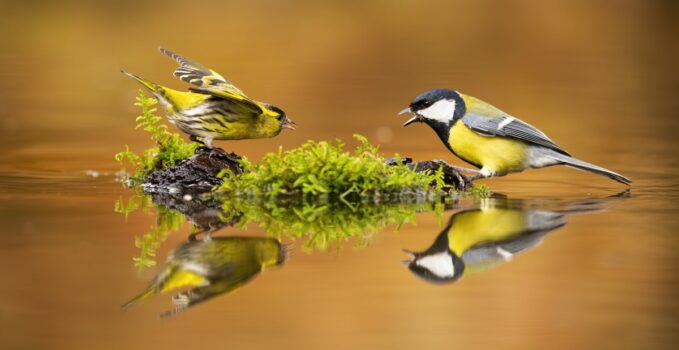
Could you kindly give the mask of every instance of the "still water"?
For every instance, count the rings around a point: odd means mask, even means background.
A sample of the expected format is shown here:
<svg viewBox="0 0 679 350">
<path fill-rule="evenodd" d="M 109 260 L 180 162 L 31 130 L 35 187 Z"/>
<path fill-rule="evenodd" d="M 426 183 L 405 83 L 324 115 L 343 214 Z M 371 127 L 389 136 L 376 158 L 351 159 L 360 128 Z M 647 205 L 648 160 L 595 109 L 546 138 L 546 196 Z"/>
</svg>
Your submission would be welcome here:
<svg viewBox="0 0 679 350">
<path fill-rule="evenodd" d="M 113 5 L 3 3 L 2 31 L 9 33 L 0 52 L 0 146 L 4 147 L 0 167 L 0 275 L 0 349 L 326 348 L 331 349 L 549 348 L 674 349 L 679 341 L 679 216 L 679 164 L 677 135 L 676 8 L 669 2 L 623 2 L 613 8 L 604 2 L 458 2 L 377 2 L 349 7 L 340 1 L 327 4 L 282 5 L 274 2 L 216 5 L 204 15 L 206 25 L 190 30 L 182 4 L 121 2 Z M 364 207 L 359 215 L 335 205 L 330 219 L 303 226 L 294 216 L 276 216 L 255 207 L 227 209 L 220 206 L 183 213 L 164 208 L 116 182 L 113 155 L 127 144 L 136 151 L 148 146 L 145 136 L 133 129 L 136 110 L 130 106 L 138 87 L 117 72 L 121 67 L 176 88 L 184 86 L 169 74 L 175 65 L 154 50 L 160 44 L 218 70 L 252 96 L 284 108 L 300 127 L 272 139 L 215 143 L 255 161 L 267 152 L 296 147 L 309 139 L 350 141 L 353 133 L 365 134 L 387 157 L 397 153 L 419 159 L 441 159 L 461 165 L 424 125 L 401 129 L 396 113 L 421 91 L 446 86 L 482 98 L 540 128 L 573 155 L 621 173 L 635 180 L 630 190 L 609 180 L 567 168 L 550 168 L 481 181 L 496 194 L 490 199 L 450 198 L 445 205 L 419 204 Z M 206 242 L 204 232 L 191 237 L 192 232 L 211 225 L 221 226 Z M 143 294 L 154 283 L 168 293 Z M 455 264 L 439 264 L 443 255 Z M 218 214 L 231 220 L 214 221 Z M 121 306 L 140 295 L 128 308 Z"/>
</svg>

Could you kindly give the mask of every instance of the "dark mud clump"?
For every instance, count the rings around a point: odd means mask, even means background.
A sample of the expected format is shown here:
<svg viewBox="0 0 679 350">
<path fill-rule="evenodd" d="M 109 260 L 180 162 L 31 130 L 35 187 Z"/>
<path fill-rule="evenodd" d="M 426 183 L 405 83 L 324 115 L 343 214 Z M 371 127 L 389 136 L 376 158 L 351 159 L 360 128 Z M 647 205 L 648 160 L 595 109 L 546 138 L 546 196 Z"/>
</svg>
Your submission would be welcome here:
<svg viewBox="0 0 679 350">
<path fill-rule="evenodd" d="M 222 200 L 209 194 L 192 196 L 187 194 L 181 195 L 158 192 L 151 194 L 152 201 L 157 206 L 161 206 L 179 212 L 185 216 L 188 221 L 194 225 L 198 230 L 194 232 L 209 232 L 237 224 L 242 218 L 242 213 L 238 212 L 225 212 Z"/>
<path fill-rule="evenodd" d="M 230 169 L 234 174 L 239 174 L 243 171 L 239 164 L 241 157 L 234 153 L 228 153 L 219 148 L 213 149 L 202 148 L 196 154 L 174 166 L 164 169 L 155 171 L 149 175 L 142 185 L 144 192 L 152 194 L 156 193 L 179 194 L 195 194 L 209 192 L 216 186 L 222 184 L 222 180 L 217 175 L 224 169 Z"/>
<path fill-rule="evenodd" d="M 455 167 L 441 160 L 431 160 L 415 162 L 410 157 L 404 157 L 400 161 L 416 172 L 422 172 L 427 171 L 436 172 L 439 168 L 443 168 L 443 182 L 449 187 L 448 190 L 465 191 L 470 190 L 473 184 L 471 178 L 463 174 Z M 397 160 L 392 158 L 384 160 L 389 165 L 397 165 Z"/>
</svg>

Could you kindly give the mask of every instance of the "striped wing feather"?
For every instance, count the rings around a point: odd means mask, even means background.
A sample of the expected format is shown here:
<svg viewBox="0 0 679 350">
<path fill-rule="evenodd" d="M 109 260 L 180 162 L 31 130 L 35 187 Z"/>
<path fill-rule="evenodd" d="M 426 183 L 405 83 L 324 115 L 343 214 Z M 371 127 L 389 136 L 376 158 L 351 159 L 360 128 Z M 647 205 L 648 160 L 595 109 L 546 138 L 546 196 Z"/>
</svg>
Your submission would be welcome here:
<svg viewBox="0 0 679 350">
<path fill-rule="evenodd" d="M 570 155 L 555 143 L 541 131 L 531 125 L 513 117 L 505 116 L 490 118 L 468 113 L 462 118 L 462 122 L 468 127 L 478 133 L 487 136 L 496 136 L 512 138 L 551 149 L 565 155 Z"/>
<path fill-rule="evenodd" d="M 256 102 L 248 98 L 244 92 L 216 72 L 200 64 L 194 62 L 165 48 L 160 47 L 159 51 L 177 62 L 180 66 L 174 71 L 173 75 L 181 80 L 197 86 L 198 87 L 189 89 L 195 92 L 207 94 L 239 102 L 248 109 L 254 112 L 261 113 L 262 109 Z"/>
</svg>

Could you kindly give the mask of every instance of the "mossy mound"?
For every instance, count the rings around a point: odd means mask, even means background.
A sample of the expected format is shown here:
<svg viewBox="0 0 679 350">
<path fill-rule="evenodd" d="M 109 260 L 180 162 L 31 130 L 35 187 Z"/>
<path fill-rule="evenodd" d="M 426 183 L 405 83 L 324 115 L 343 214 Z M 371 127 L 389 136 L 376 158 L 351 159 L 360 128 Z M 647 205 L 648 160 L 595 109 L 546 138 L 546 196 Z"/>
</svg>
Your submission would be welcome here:
<svg viewBox="0 0 679 350">
<path fill-rule="evenodd" d="M 244 173 L 242 159 L 238 154 L 226 152 L 221 149 L 211 149 L 200 148 L 197 153 L 173 166 L 151 172 L 145 179 L 141 186 L 144 192 L 151 194 L 161 194 L 181 196 L 186 194 L 193 195 L 212 191 L 223 184 L 224 180 L 221 174 L 225 171 L 229 172 L 227 176 L 240 175 Z M 470 178 L 456 170 L 452 165 L 440 160 L 415 161 L 407 157 L 400 160 L 393 158 L 382 160 L 386 166 L 404 166 L 416 173 L 429 174 L 439 174 L 441 181 L 441 188 L 444 192 L 455 191 L 469 191 L 472 187 L 472 182 Z M 404 188 L 404 190 L 414 190 L 411 188 Z M 429 184 L 430 187 L 436 184 Z M 389 195 L 389 192 L 382 195 Z"/>
</svg>

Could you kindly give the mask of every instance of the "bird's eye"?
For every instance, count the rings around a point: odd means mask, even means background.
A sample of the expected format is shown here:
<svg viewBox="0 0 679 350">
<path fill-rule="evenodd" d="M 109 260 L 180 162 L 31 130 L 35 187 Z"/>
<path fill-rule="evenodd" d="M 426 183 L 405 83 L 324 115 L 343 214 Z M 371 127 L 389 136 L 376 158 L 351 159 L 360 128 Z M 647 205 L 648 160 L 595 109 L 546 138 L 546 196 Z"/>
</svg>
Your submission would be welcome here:
<svg viewBox="0 0 679 350">
<path fill-rule="evenodd" d="M 429 100 L 421 100 L 416 102 L 414 102 L 412 107 L 414 110 L 418 110 L 423 109 L 428 107 L 433 103 Z"/>
<path fill-rule="evenodd" d="M 285 119 L 285 115 L 281 114 L 277 116 L 276 119 L 280 122 L 281 122 Z"/>
</svg>

